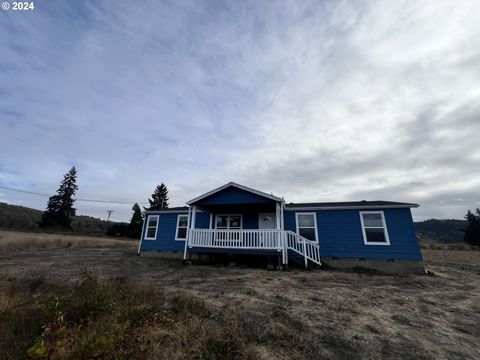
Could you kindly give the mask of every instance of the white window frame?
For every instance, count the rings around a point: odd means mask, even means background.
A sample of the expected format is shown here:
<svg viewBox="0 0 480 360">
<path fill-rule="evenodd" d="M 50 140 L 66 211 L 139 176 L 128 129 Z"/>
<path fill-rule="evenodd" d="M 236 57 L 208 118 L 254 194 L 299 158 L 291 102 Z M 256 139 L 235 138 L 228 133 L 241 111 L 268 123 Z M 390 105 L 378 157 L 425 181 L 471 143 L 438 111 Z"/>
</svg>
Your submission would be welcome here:
<svg viewBox="0 0 480 360">
<path fill-rule="evenodd" d="M 157 235 L 158 231 L 159 223 L 159 215 L 148 215 L 146 221 L 145 235 L 144 239 L 147 240 L 156 240 Z M 155 232 L 155 236 L 153 237 L 147 237 L 149 228 L 153 228 L 153 226 L 149 226 L 149 223 L 151 218 L 155 218 L 157 219 L 156 223 Z"/>
<path fill-rule="evenodd" d="M 185 241 L 188 235 L 188 226 L 189 228 L 188 219 L 188 214 L 178 214 L 177 217 L 176 231 L 175 238 L 176 241 Z M 186 237 L 184 238 L 179 238 L 178 235 L 179 225 L 181 216 L 182 217 L 187 217 L 187 224 L 185 227 L 181 227 L 187 229 Z"/>
<path fill-rule="evenodd" d="M 316 212 L 297 212 L 295 213 L 296 227 L 296 232 L 299 236 L 300 235 L 299 230 L 299 221 L 298 219 L 299 215 L 312 215 L 314 219 L 314 220 L 315 240 L 317 242 L 319 242 L 318 232 L 317 225 Z M 303 227 L 301 228 L 305 228 L 307 227 Z M 309 240 L 312 241 L 314 240 Z"/>
<path fill-rule="evenodd" d="M 389 246 L 391 245 L 390 241 L 386 222 L 384 212 L 382 211 L 360 211 L 359 213 L 364 243 L 365 245 L 384 246 Z M 385 240 L 387 241 L 383 242 L 377 242 L 367 241 L 367 238 L 365 229 L 366 229 L 363 218 L 363 214 L 380 214 L 381 216 L 382 221 L 383 225 L 382 227 L 367 227 L 368 230 L 370 228 L 375 229 L 379 229 L 383 228 L 384 232 Z"/>
<path fill-rule="evenodd" d="M 218 229 L 221 230 L 231 230 L 230 227 L 230 217 L 233 216 L 239 216 L 240 218 L 240 228 L 238 229 L 232 229 L 235 230 L 242 230 L 243 228 L 243 215 L 241 214 L 216 214 L 215 217 L 215 229 L 217 229 L 217 217 L 222 216 L 228 216 L 227 227 L 226 229 Z"/>
</svg>

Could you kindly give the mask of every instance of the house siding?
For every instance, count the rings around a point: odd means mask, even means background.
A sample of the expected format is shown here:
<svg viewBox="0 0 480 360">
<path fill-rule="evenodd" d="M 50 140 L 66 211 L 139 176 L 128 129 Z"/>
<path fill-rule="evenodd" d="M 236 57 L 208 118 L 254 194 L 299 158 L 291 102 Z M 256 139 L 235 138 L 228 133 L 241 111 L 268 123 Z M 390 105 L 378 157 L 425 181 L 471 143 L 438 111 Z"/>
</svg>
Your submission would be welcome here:
<svg viewBox="0 0 480 360">
<path fill-rule="evenodd" d="M 183 251 L 186 243 L 182 240 L 175 240 L 177 220 L 178 215 L 186 215 L 186 213 L 172 213 L 146 214 L 147 218 L 150 215 L 159 215 L 159 223 L 157 231 L 157 235 L 155 240 L 150 240 L 142 239 L 141 251 L 155 250 L 168 251 Z M 196 215 L 196 228 L 202 228 L 206 229 L 209 228 L 210 213 L 198 212 Z M 145 235 L 147 221 L 144 221 L 144 233 Z"/>
<path fill-rule="evenodd" d="M 296 232 L 296 224 L 295 213 L 314 212 L 316 216 L 321 257 L 380 259 L 409 260 L 422 260 L 421 254 L 415 232 L 411 212 L 409 208 L 399 209 L 369 209 L 369 211 L 383 211 L 390 240 L 390 245 L 365 245 L 363 237 L 360 219 L 360 210 L 328 210 L 306 211 L 285 211 L 285 229 Z"/>
<path fill-rule="evenodd" d="M 422 260 L 421 254 L 415 232 L 410 208 L 400 208 L 398 209 L 369 209 L 369 211 L 383 211 L 390 241 L 390 245 L 365 245 L 364 243 L 360 218 L 360 210 L 284 211 L 284 221 L 285 229 L 296 232 L 296 213 L 312 212 L 316 214 L 317 230 L 320 246 L 320 257 L 332 257 L 356 259 L 361 258 L 367 259 L 402 260 Z M 184 251 L 185 241 L 176 241 L 175 237 L 178 214 L 186 214 L 183 212 L 159 213 L 159 224 L 156 240 L 142 240 L 141 251 L 153 250 L 168 251 Z M 231 212 L 243 215 L 243 229 L 258 229 L 258 213 L 266 211 L 257 211 L 252 206 L 252 209 Z M 196 228 L 209 228 L 210 218 L 210 212 L 196 212 Z M 147 220 L 143 224 L 145 230 Z M 215 219 L 215 212 L 211 215 Z"/>
<path fill-rule="evenodd" d="M 275 201 L 265 197 L 255 194 L 248 192 L 244 190 L 233 187 L 230 187 L 223 190 L 213 194 L 207 197 L 196 202 L 195 204 L 208 205 L 222 205 L 229 204 L 227 205 L 235 204 L 272 203 Z"/>
</svg>

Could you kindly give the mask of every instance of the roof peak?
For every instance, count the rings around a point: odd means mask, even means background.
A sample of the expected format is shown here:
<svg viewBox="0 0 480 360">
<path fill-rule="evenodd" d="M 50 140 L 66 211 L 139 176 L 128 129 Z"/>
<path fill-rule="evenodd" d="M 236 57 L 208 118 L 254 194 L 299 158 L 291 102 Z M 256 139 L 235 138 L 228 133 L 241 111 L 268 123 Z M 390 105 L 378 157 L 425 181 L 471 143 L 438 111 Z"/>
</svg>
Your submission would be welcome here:
<svg viewBox="0 0 480 360">
<path fill-rule="evenodd" d="M 196 202 L 214 194 L 223 190 L 229 187 L 235 187 L 242 190 L 273 200 L 278 202 L 282 202 L 282 198 L 274 196 L 273 194 L 269 194 L 265 192 L 254 189 L 247 186 L 236 183 L 236 182 L 231 181 L 227 183 L 206 193 L 195 198 L 185 204 L 190 205 Z"/>
</svg>

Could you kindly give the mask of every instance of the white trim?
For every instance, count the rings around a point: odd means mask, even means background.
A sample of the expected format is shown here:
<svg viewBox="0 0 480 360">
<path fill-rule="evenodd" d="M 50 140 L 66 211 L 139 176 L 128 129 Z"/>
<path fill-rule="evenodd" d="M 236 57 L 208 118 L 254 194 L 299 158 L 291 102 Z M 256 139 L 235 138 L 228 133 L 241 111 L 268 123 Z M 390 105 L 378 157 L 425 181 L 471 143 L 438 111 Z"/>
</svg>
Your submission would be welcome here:
<svg viewBox="0 0 480 360">
<path fill-rule="evenodd" d="M 197 208 L 194 204 L 194 206 L 192 206 L 192 217 L 190 225 L 190 228 L 195 228 L 196 222 L 196 212 Z"/>
<path fill-rule="evenodd" d="M 144 240 L 156 240 L 157 235 L 158 231 L 159 223 L 159 215 L 148 215 L 146 219 L 146 226 L 145 231 L 146 229 Z M 153 237 L 147 237 L 149 228 L 149 224 L 150 218 L 155 218 L 155 216 L 157 220 L 156 223 L 155 232 L 155 236 Z"/>
<path fill-rule="evenodd" d="M 374 245 L 387 246 L 391 245 L 390 242 L 387 226 L 385 218 L 384 213 L 383 211 L 360 211 L 359 213 L 364 243 L 366 245 Z M 380 228 L 384 230 L 384 234 L 386 242 L 371 242 L 367 241 L 367 237 L 366 235 L 364 222 L 363 218 L 363 214 L 380 214 L 381 216 L 382 221 L 383 225 L 382 227 L 366 227 L 369 228 L 373 228 L 380 229 Z"/>
<path fill-rule="evenodd" d="M 315 240 L 318 244 L 319 242 L 319 241 L 317 225 L 316 213 L 314 212 L 298 212 L 295 214 L 296 226 L 296 232 L 299 236 L 300 235 L 299 230 L 299 226 L 298 216 L 301 215 L 313 215 L 314 219 L 315 236 L 316 238 Z M 305 228 L 307 227 L 303 227 L 301 228 Z M 309 240 L 312 241 L 314 240 Z"/>
<path fill-rule="evenodd" d="M 229 182 L 229 183 L 208 192 L 191 200 L 187 202 L 187 205 L 190 205 L 198 201 L 216 193 L 225 189 L 231 186 L 235 187 L 242 190 L 267 198 L 281 203 L 282 199 L 277 197 L 249 187 L 232 182 Z"/>
<path fill-rule="evenodd" d="M 209 229 L 212 229 L 213 225 L 212 226 L 213 218 L 213 213 L 210 213 L 209 222 Z"/>
<path fill-rule="evenodd" d="M 141 251 L 141 247 L 143 239 L 145 229 L 146 225 L 145 222 L 146 216 L 143 217 L 144 221 L 142 225 L 141 237 L 140 238 L 139 244 L 138 246 L 137 255 L 140 255 Z"/>
<path fill-rule="evenodd" d="M 415 208 L 420 206 L 416 204 L 408 205 L 375 205 L 353 206 L 329 206 L 307 207 L 290 207 L 290 209 L 286 203 L 285 211 L 289 211 L 322 210 L 350 210 L 373 209 L 385 209 L 408 208 Z"/>
<path fill-rule="evenodd" d="M 282 196 L 281 210 L 281 214 L 280 218 L 281 222 L 281 229 L 284 230 L 284 213 L 285 203 L 283 198 Z"/>
<path fill-rule="evenodd" d="M 189 224 L 188 221 L 188 214 L 178 214 L 177 217 L 176 231 L 175 236 L 175 240 L 178 241 L 184 241 L 187 239 L 188 233 Z M 178 234 L 180 219 L 182 217 L 187 217 L 187 223 L 186 227 L 181 227 L 186 229 L 186 233 L 185 238 L 178 238 Z"/>
<path fill-rule="evenodd" d="M 243 229 L 243 214 L 215 214 L 215 225 L 214 229 L 217 229 L 217 217 L 220 216 L 226 216 L 229 218 L 227 222 L 227 228 L 225 229 L 219 229 L 222 230 L 230 230 L 230 217 L 233 216 L 239 216 L 240 218 L 240 228 L 234 228 L 234 230 L 239 230 Z"/>
<path fill-rule="evenodd" d="M 280 220 L 280 203 L 276 203 L 275 220 L 276 229 L 280 230 L 281 229 Z"/>
</svg>

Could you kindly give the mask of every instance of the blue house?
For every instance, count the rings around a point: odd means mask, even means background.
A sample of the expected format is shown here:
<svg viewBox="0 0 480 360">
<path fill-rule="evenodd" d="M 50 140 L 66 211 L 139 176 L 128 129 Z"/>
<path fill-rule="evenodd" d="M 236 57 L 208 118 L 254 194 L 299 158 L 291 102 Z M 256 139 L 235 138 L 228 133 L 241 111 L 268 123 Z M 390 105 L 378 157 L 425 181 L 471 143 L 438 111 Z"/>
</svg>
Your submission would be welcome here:
<svg viewBox="0 0 480 360">
<path fill-rule="evenodd" d="M 286 203 L 282 198 L 231 182 L 186 202 L 188 206 L 171 208 L 159 211 L 146 211 L 138 253 L 151 250 L 160 251 L 182 251 L 186 260 L 190 253 L 211 253 L 244 254 L 277 256 L 280 264 L 286 266 L 291 260 L 306 266 L 310 264 L 320 264 L 323 259 L 409 260 L 418 261 L 422 260 L 412 218 L 411 208 L 418 207 L 418 204 L 383 201 L 369 201 L 309 203 Z"/>
</svg>

